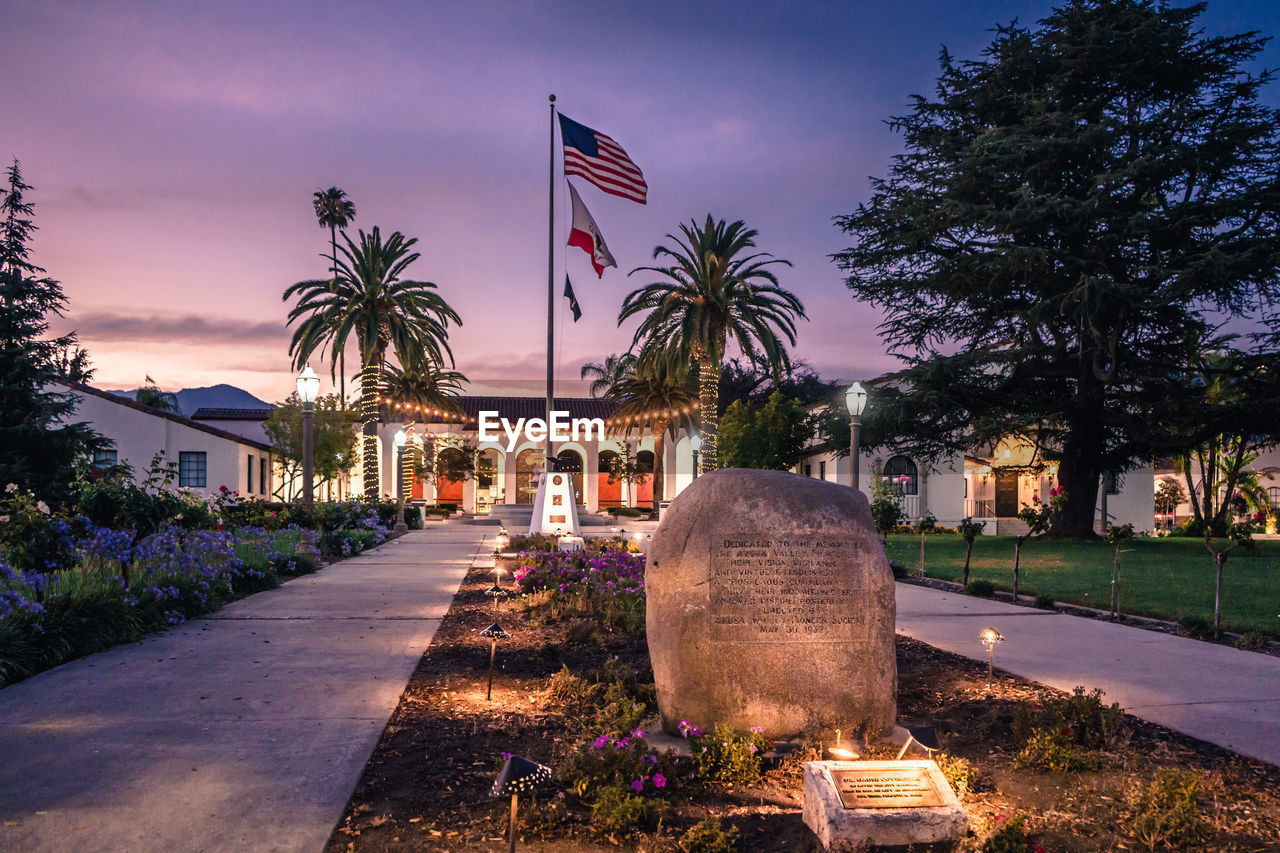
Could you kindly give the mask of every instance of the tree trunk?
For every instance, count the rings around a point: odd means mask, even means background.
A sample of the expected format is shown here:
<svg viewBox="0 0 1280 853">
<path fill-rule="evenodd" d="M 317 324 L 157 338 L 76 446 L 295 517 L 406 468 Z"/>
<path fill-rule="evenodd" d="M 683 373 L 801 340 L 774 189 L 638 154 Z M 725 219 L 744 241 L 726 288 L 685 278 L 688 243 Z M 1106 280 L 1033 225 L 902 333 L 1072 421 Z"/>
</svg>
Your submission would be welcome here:
<svg viewBox="0 0 1280 853">
<path fill-rule="evenodd" d="M 1101 471 L 1097 453 L 1091 447 L 1087 436 L 1083 442 L 1076 442 L 1073 437 L 1064 449 L 1058 470 L 1058 482 L 1065 491 L 1065 499 L 1061 512 L 1053 521 L 1049 535 L 1053 538 L 1091 539 L 1096 537 L 1094 525 Z"/>
<path fill-rule="evenodd" d="M 972 540 L 966 540 L 966 554 L 963 569 L 963 580 L 962 587 L 967 586 L 969 581 L 970 565 L 971 555 L 974 544 Z"/>
<path fill-rule="evenodd" d="M 1120 580 L 1121 548 L 1120 544 L 1117 544 L 1114 558 L 1113 569 L 1111 604 L 1111 616 L 1113 621 L 1118 620 L 1119 606 L 1119 586 Z"/>
<path fill-rule="evenodd" d="M 1228 554 L 1224 551 L 1215 553 L 1216 573 L 1215 591 L 1214 618 L 1213 628 L 1215 640 L 1220 639 L 1220 628 L 1221 596 L 1223 572 L 1224 567 Z"/>
<path fill-rule="evenodd" d="M 659 421 L 655 426 L 654 455 L 654 463 L 653 474 L 654 478 L 653 495 L 653 509 L 657 511 L 659 503 L 664 497 L 664 450 L 665 436 L 668 425 L 666 421 Z"/>
<path fill-rule="evenodd" d="M 346 407 L 345 382 L 345 345 L 339 352 L 339 373 L 341 406 L 344 411 Z M 331 290 L 336 292 L 336 226 L 331 224 L 331 255 L 332 259 L 331 274 Z"/>
<path fill-rule="evenodd" d="M 378 405 L 379 371 L 376 363 L 363 363 L 361 371 L 361 390 L 362 458 L 363 489 L 365 498 L 369 500 L 378 500 L 380 496 L 380 480 L 377 427 L 378 421 Z"/>
<path fill-rule="evenodd" d="M 717 468 L 718 397 L 718 389 L 722 368 L 720 361 L 711 354 L 704 353 L 699 356 L 699 417 L 702 442 L 699 458 L 700 473 L 706 473 Z"/>
</svg>

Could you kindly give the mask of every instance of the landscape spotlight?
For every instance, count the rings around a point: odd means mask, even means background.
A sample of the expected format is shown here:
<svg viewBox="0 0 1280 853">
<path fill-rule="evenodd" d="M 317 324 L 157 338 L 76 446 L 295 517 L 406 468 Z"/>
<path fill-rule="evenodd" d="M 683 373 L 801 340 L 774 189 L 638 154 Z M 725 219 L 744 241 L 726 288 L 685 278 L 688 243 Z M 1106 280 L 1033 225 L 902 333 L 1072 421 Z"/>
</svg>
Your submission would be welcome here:
<svg viewBox="0 0 1280 853">
<path fill-rule="evenodd" d="M 855 760 L 859 758 L 859 754 L 841 745 L 841 730 L 836 729 L 836 741 L 835 746 L 827 748 L 827 752 L 838 759 L 847 760 Z"/>
<path fill-rule="evenodd" d="M 897 757 L 900 761 L 913 741 L 921 747 L 931 756 L 933 752 L 941 748 L 934 726 L 907 726 L 908 737 Z"/>
<path fill-rule="evenodd" d="M 507 759 L 501 772 L 490 791 L 491 799 L 511 795 L 508 852 L 514 853 L 516 846 L 516 831 L 518 794 L 528 792 L 551 781 L 552 773 L 549 768 L 517 755 L 511 755 Z"/>
<path fill-rule="evenodd" d="M 980 641 L 989 650 L 989 661 L 988 678 L 990 683 L 993 673 L 994 647 L 1005 639 L 996 629 L 990 627 L 983 630 L 979 637 Z"/>
<path fill-rule="evenodd" d="M 494 664 L 496 653 L 496 644 L 498 640 L 510 639 L 510 634 L 503 629 L 499 623 L 495 622 L 480 632 L 481 636 L 490 639 L 491 643 L 491 651 L 488 684 L 486 700 L 491 700 L 493 676 L 494 670 Z"/>
</svg>

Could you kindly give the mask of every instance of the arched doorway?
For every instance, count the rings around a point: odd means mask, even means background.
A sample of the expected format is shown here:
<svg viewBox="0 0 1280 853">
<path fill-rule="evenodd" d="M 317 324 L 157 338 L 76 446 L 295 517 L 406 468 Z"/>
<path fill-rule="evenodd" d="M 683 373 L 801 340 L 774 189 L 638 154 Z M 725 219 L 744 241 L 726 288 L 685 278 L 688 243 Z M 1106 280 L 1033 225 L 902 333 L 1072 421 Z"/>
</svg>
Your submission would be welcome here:
<svg viewBox="0 0 1280 853">
<path fill-rule="evenodd" d="M 646 475 L 636 483 L 636 507 L 653 509 L 654 453 L 648 450 L 641 450 L 636 455 L 637 470 Z"/>
<path fill-rule="evenodd" d="M 545 456 L 542 451 L 536 448 L 526 448 L 518 453 L 516 460 L 516 504 L 532 504 L 536 495 L 538 474 L 542 474 Z"/>
<path fill-rule="evenodd" d="M 619 457 L 618 453 L 605 449 L 598 454 L 598 480 L 597 485 L 598 505 L 602 510 L 611 507 L 618 507 L 623 505 L 623 483 L 619 480 L 610 481 L 610 468 Z"/>
<path fill-rule="evenodd" d="M 452 480 L 440 474 L 437 478 L 436 501 L 437 505 L 444 503 L 450 503 L 461 506 L 463 495 L 463 479 Z M 445 447 L 438 452 L 437 459 L 437 471 L 451 470 L 456 471 L 466 464 L 465 456 L 462 451 L 455 447 Z"/>
<path fill-rule="evenodd" d="M 505 503 L 505 479 L 503 469 L 503 456 L 497 449 L 489 448 L 478 453 L 476 464 L 476 512 L 481 513 L 488 513 L 493 505 Z"/>
<path fill-rule="evenodd" d="M 557 456 L 557 471 L 571 475 L 574 489 L 575 501 L 580 507 L 585 504 L 585 494 L 583 476 L 583 457 L 575 450 L 565 447 Z"/>
</svg>

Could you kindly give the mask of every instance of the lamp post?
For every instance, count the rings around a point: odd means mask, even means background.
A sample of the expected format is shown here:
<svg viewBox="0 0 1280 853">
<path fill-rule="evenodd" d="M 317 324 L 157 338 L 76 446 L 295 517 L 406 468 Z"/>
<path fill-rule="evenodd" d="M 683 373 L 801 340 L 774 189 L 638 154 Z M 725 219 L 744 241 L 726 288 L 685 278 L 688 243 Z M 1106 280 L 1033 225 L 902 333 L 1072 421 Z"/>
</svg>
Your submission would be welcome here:
<svg viewBox="0 0 1280 853">
<path fill-rule="evenodd" d="M 702 444 L 702 438 L 700 434 L 696 433 L 690 438 L 690 446 L 693 452 L 693 479 L 696 480 L 699 472 L 699 454 Z"/>
<path fill-rule="evenodd" d="M 302 500 L 305 507 L 311 507 L 314 503 L 313 480 L 313 422 L 314 404 L 317 397 L 320 383 L 319 377 L 307 364 L 296 380 L 297 391 L 302 403 L 303 415 L 303 424 L 302 471 L 303 483 Z"/>
<path fill-rule="evenodd" d="M 405 430 L 401 429 L 394 434 L 393 438 L 397 452 L 397 490 L 398 510 L 396 523 L 393 527 L 392 534 L 399 536 L 408 532 L 405 516 L 404 477 L 404 455 L 407 436 Z"/>
<path fill-rule="evenodd" d="M 850 486 L 855 489 L 859 489 L 859 444 L 861 421 L 861 417 L 865 409 L 867 398 L 867 393 L 863 385 L 856 381 L 851 384 L 845 396 L 846 406 L 850 415 L 851 450 L 850 457 L 851 479 Z"/>
</svg>

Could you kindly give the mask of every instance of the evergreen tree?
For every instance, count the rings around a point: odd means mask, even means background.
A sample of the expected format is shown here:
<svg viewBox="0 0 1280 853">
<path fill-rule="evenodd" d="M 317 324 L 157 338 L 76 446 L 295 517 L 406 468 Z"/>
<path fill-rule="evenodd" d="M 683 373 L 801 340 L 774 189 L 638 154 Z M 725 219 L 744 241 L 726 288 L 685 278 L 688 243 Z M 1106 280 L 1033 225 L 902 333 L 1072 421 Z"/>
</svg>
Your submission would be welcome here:
<svg viewBox="0 0 1280 853">
<path fill-rule="evenodd" d="M 737 400 L 728 407 L 720 423 L 720 462 L 723 467 L 789 470 L 798 463 L 813 433 L 811 421 L 804 407 L 797 401 L 775 390 L 763 405 Z"/>
<path fill-rule="evenodd" d="M 1195 26 L 1204 4 L 1175 8 L 1142 0 L 1071 0 L 1033 28 L 1003 25 L 979 61 L 957 61 L 943 51 L 936 98 L 917 97 L 911 114 L 893 120 L 907 147 L 866 203 L 836 221 L 856 243 L 835 257 L 855 295 L 886 312 L 881 336 L 907 364 L 869 412 L 904 451 L 922 455 L 981 451 L 1007 435 L 1027 437 L 1057 469 L 1068 496 L 1053 535 L 1091 536 L 1100 478 L 1202 440 L 1226 410 L 1206 405 L 1203 389 L 1187 378 L 1194 359 L 1214 333 L 1211 318 L 1273 312 L 1280 292 L 1276 232 L 1280 214 L 1280 145 L 1276 112 L 1258 101 L 1272 74 L 1245 72 L 1266 41 L 1254 34 L 1207 38 Z"/>
<path fill-rule="evenodd" d="M 60 354 L 75 344 L 71 336 L 46 338 L 49 314 L 61 316 L 67 302 L 60 285 L 30 260 L 30 240 L 36 228 L 32 219 L 34 204 L 24 199 L 31 187 L 23 182 L 17 160 L 6 171 L 7 187 L 0 187 L 0 390 L 0 486 L 11 484 L 30 490 L 49 503 L 62 502 L 67 495 L 77 460 L 97 449 L 108 447 L 111 443 L 82 423 L 67 423 L 75 408 L 74 395 L 49 389 L 50 383 L 59 378 L 56 366 Z"/>
</svg>

